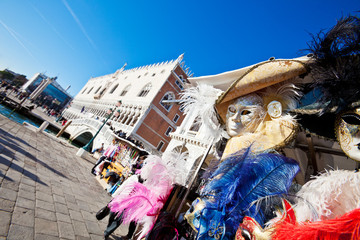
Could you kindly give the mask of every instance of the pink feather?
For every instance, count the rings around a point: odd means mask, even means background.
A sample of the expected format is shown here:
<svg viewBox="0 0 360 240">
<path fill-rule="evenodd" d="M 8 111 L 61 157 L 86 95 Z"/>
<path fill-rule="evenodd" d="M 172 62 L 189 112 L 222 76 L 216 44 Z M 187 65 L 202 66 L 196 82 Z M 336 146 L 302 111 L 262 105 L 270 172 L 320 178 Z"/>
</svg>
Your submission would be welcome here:
<svg viewBox="0 0 360 240">
<path fill-rule="evenodd" d="M 146 235 L 153 227 L 157 216 L 164 205 L 171 192 L 174 181 L 173 170 L 159 156 L 150 155 L 146 160 L 144 165 L 141 170 L 141 177 L 145 180 L 143 183 L 135 182 L 124 182 L 124 187 L 122 184 L 122 191 L 108 204 L 112 212 L 123 213 L 123 222 L 128 223 L 134 221 L 143 226 L 138 239 L 140 239 Z"/>
</svg>

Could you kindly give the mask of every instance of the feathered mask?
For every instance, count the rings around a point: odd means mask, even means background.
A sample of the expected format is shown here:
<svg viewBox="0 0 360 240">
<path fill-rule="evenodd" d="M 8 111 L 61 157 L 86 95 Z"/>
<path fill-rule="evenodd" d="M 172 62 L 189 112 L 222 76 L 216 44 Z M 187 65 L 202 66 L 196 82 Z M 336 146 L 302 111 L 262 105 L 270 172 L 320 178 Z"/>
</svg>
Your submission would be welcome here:
<svg viewBox="0 0 360 240">
<path fill-rule="evenodd" d="M 193 219 L 193 223 L 197 222 L 197 226 L 194 225 L 198 232 L 198 239 L 212 239 L 218 236 L 225 237 L 224 239 L 235 235 L 236 230 L 245 215 L 255 218 L 259 223 L 263 224 L 264 218 L 262 213 L 252 202 L 262 197 L 287 193 L 293 178 L 300 169 L 296 161 L 277 154 L 269 154 L 267 153 L 256 155 L 251 154 L 249 148 L 244 152 L 235 154 L 229 157 L 222 162 L 216 171 L 212 174 L 210 182 L 204 188 L 202 201 L 199 203 L 204 204 L 204 208 L 199 216 L 201 219 Z M 189 215 L 191 211 L 186 214 Z"/>
<path fill-rule="evenodd" d="M 335 26 L 326 33 L 321 32 L 313 37 L 313 41 L 309 45 L 309 51 L 314 55 L 314 59 L 308 63 L 314 80 L 313 87 L 319 89 L 323 95 L 317 100 L 324 107 L 321 113 L 332 111 L 340 112 L 350 107 L 352 103 L 359 101 L 360 97 L 360 19 L 354 16 L 350 16 L 339 20 Z"/>
</svg>

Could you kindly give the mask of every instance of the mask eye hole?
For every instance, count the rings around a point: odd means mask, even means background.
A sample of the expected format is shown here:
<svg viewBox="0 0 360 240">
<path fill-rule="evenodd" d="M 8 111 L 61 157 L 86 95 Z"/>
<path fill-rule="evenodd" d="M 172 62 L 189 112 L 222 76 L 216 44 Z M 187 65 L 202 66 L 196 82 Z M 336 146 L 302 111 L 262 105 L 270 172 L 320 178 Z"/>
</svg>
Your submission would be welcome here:
<svg viewBox="0 0 360 240">
<path fill-rule="evenodd" d="M 250 232 L 244 229 L 242 229 L 241 233 L 242 237 L 246 240 L 251 240 L 251 234 L 249 233 Z"/>
<path fill-rule="evenodd" d="M 191 206 L 189 210 L 189 211 L 191 214 L 194 210 L 194 206 Z"/>
<path fill-rule="evenodd" d="M 241 115 L 247 115 L 251 113 L 251 111 L 247 110 L 243 110 L 241 113 Z"/>
<path fill-rule="evenodd" d="M 231 104 L 228 108 L 228 111 L 231 113 L 235 113 L 236 112 L 236 108 L 232 105 Z"/>
</svg>

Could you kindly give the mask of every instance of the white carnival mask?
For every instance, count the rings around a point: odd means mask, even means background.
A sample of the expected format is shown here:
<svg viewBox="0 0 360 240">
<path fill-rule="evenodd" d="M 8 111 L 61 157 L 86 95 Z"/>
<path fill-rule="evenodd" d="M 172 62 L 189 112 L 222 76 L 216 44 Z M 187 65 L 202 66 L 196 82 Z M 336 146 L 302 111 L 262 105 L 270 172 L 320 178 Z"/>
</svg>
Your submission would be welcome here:
<svg viewBox="0 0 360 240">
<path fill-rule="evenodd" d="M 253 133 L 256 129 L 263 118 L 264 114 L 264 110 L 262 100 L 258 95 L 254 94 L 250 94 L 236 99 L 234 103 L 229 105 L 226 116 L 226 127 L 228 135 L 231 137 L 246 133 Z"/>
</svg>

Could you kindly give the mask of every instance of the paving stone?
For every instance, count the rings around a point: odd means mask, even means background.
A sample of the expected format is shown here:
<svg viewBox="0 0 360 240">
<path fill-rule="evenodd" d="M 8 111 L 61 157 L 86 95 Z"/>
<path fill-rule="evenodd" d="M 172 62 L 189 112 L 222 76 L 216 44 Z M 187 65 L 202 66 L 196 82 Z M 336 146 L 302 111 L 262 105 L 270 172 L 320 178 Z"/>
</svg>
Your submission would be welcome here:
<svg viewBox="0 0 360 240">
<path fill-rule="evenodd" d="M 76 235 L 78 236 L 89 237 L 89 235 L 88 231 L 84 222 L 80 222 L 80 221 L 73 220 L 73 223 L 75 234 Z"/>
<path fill-rule="evenodd" d="M 53 194 L 62 195 L 64 194 L 64 191 L 59 187 L 54 187 L 56 188 L 52 188 L 52 192 Z"/>
<path fill-rule="evenodd" d="M 28 159 L 24 160 L 25 167 L 30 167 L 28 166 L 35 168 L 36 168 L 36 162 L 35 162 L 31 160 L 26 160 Z"/>
<path fill-rule="evenodd" d="M 53 194 L 53 197 L 54 201 L 62 204 L 66 204 L 66 202 L 65 197 L 55 194 Z"/>
<path fill-rule="evenodd" d="M 15 201 L 11 201 L 6 199 L 1 199 L 0 197 L 0 210 L 6 211 L 8 212 L 12 212 L 14 208 L 15 204 Z"/>
<path fill-rule="evenodd" d="M 0 198 L 6 199 L 8 200 L 15 201 L 17 196 L 17 192 L 11 189 L 4 188 L 0 188 Z"/>
<path fill-rule="evenodd" d="M 100 204 L 96 205 L 90 204 L 88 205 L 92 208 L 90 209 L 88 209 L 88 211 L 95 215 L 100 209 L 106 205 L 107 204 Z"/>
<path fill-rule="evenodd" d="M 19 189 L 18 196 L 23 198 L 35 201 L 35 192 L 28 191 L 21 189 Z"/>
<path fill-rule="evenodd" d="M 79 207 L 79 209 L 84 210 L 86 211 L 90 209 L 90 208 L 87 202 L 79 200 L 77 200 L 77 203 Z"/>
<path fill-rule="evenodd" d="M 83 218 L 89 221 L 97 222 L 99 220 L 97 220 L 95 215 L 96 215 L 95 213 L 82 210 L 81 211 L 81 212 L 83 216 Z"/>
<path fill-rule="evenodd" d="M 85 223 L 89 233 L 92 234 L 90 233 L 94 234 L 98 234 L 100 235 L 102 234 L 104 230 L 100 229 L 99 224 L 97 222 L 85 221 Z"/>
<path fill-rule="evenodd" d="M 73 196 L 75 195 L 68 194 L 64 194 L 65 200 L 66 198 L 67 203 L 77 203 L 76 200 L 77 199 Z"/>
<path fill-rule="evenodd" d="M 53 203 L 51 203 L 40 200 L 37 199 L 36 202 L 36 206 L 37 208 L 41 208 L 51 211 L 55 212 L 55 207 Z"/>
<path fill-rule="evenodd" d="M 24 169 L 18 164 L 21 164 L 17 159 L 15 156 L 14 159 L 9 167 L 9 169 L 7 173 L 7 175 L 11 176 L 18 181 L 20 181 L 22 176 L 23 171 Z"/>
<path fill-rule="evenodd" d="M 46 235 L 57 236 L 59 235 L 58 230 L 57 223 L 52 221 L 50 221 L 40 218 L 35 218 L 35 234 L 42 234 Z"/>
<path fill-rule="evenodd" d="M 51 203 L 55 202 L 53 200 L 53 199 L 52 195 L 47 193 L 45 193 L 41 191 L 37 191 L 36 194 L 36 199 L 44 201 Z"/>
<path fill-rule="evenodd" d="M 22 176 L 21 172 L 15 171 L 11 168 L 18 165 L 16 165 L 12 164 L 10 167 L 10 168 L 7 172 L 6 176 L 11 177 L 12 180 L 17 183 L 20 183 Z"/>
<path fill-rule="evenodd" d="M 71 210 L 69 209 L 73 210 L 79 211 L 79 208 L 77 204 L 75 203 L 68 202 L 67 204 L 66 204 L 69 210 Z"/>
<path fill-rule="evenodd" d="M 31 227 L 22 226 L 13 224 L 11 224 L 7 238 L 7 240 L 13 240 L 30 239 L 34 239 L 34 235 L 33 228 Z"/>
<path fill-rule="evenodd" d="M 36 186 L 36 191 L 39 191 L 47 193 L 51 193 L 51 187 L 50 185 L 46 185 L 39 183 L 37 183 Z"/>
<path fill-rule="evenodd" d="M 79 240 L 91 240 L 91 238 L 90 237 L 76 236 L 76 238 L 74 239 Z"/>
<path fill-rule="evenodd" d="M 61 238 L 71 239 L 75 239 L 75 234 L 73 229 L 72 224 L 63 222 L 58 222 L 59 234 Z"/>
<path fill-rule="evenodd" d="M 90 235 L 91 240 L 100 240 L 104 238 L 103 235 L 99 235 L 91 234 Z"/>
<path fill-rule="evenodd" d="M 69 215 L 68 214 L 64 214 L 56 212 L 56 217 L 58 222 L 59 221 L 64 222 L 71 223 L 71 220 Z"/>
<path fill-rule="evenodd" d="M 23 177 L 21 180 L 21 182 L 27 185 L 34 186 L 35 186 L 36 182 L 36 179 L 26 178 L 28 177 Z"/>
<path fill-rule="evenodd" d="M 19 182 L 13 181 L 8 180 L 5 178 L 1 185 L 2 188 L 5 188 L 10 189 L 16 191 L 18 191 L 19 187 Z M 12 179 L 11 177 L 8 178 Z"/>
<path fill-rule="evenodd" d="M 34 210 L 32 209 L 28 209 L 19 207 L 15 207 L 12 217 L 12 224 L 13 224 L 30 227 L 34 227 L 34 221 L 35 217 Z"/>
<path fill-rule="evenodd" d="M 38 240 L 58 240 L 59 238 L 55 236 L 40 234 L 35 234 L 35 239 Z"/>
<path fill-rule="evenodd" d="M 70 217 L 71 219 L 84 222 L 84 220 L 82 216 L 81 212 L 72 210 L 69 210 Z"/>
<path fill-rule="evenodd" d="M 34 194 L 35 190 L 35 187 L 33 186 L 28 185 L 24 183 L 20 183 L 19 188 L 19 190 L 24 190 L 28 192 L 33 192 Z"/>
<path fill-rule="evenodd" d="M 35 201 L 20 197 L 18 197 L 16 202 L 16 206 L 30 209 L 34 209 L 35 205 Z"/>
<path fill-rule="evenodd" d="M 65 214 L 69 214 L 69 211 L 66 205 L 59 203 L 55 202 L 55 208 L 56 212 L 62 213 Z"/>
<path fill-rule="evenodd" d="M 11 213 L 3 211 L 0 211 L 0 223 L 1 221 L 0 228 L 0 236 L 7 236 L 10 224 L 11 217 Z"/>
<path fill-rule="evenodd" d="M 44 219 L 52 221 L 56 221 L 57 220 L 55 212 L 40 208 L 36 208 L 35 211 L 35 217 Z"/>
</svg>

